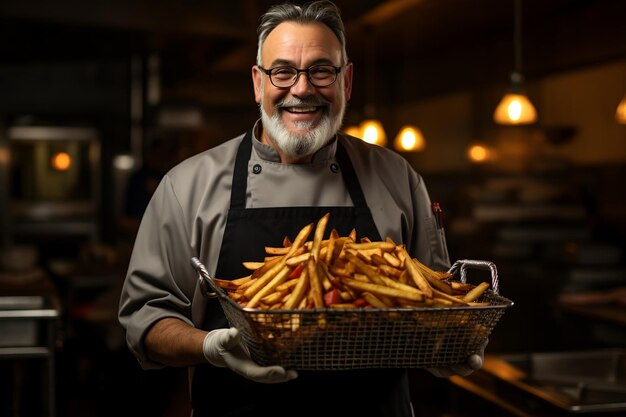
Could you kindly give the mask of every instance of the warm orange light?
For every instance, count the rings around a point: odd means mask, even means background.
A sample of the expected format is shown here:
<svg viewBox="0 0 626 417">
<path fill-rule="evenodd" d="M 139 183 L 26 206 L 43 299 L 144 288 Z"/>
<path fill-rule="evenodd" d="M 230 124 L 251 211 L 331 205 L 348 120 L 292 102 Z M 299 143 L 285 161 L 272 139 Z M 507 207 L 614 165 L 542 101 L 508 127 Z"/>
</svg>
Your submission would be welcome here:
<svg viewBox="0 0 626 417">
<path fill-rule="evenodd" d="M 495 110 L 493 118 L 496 123 L 506 125 L 517 125 L 534 123 L 537 119 L 537 113 L 534 107 L 528 98 L 523 94 L 509 93 L 504 96 Z"/>
<path fill-rule="evenodd" d="M 396 137 L 394 141 L 394 148 L 399 151 L 405 151 L 403 152 L 414 151 L 420 151 L 424 149 L 425 145 L 425 140 L 422 133 L 420 129 L 415 127 L 409 126 L 404 126 L 400 131 Z"/>
<path fill-rule="evenodd" d="M 69 154 L 65 152 L 57 152 L 52 158 L 51 164 L 54 169 L 60 171 L 65 171 L 69 169 L 72 163 L 71 158 Z"/>
<path fill-rule="evenodd" d="M 385 146 L 387 142 L 386 135 L 383 128 L 381 123 L 377 120 L 373 119 L 363 121 L 360 125 L 361 137 L 364 141 L 369 143 L 374 144 L 381 146 Z"/>
<path fill-rule="evenodd" d="M 616 119 L 618 123 L 622 124 L 626 124 L 626 95 L 625 95 L 620 102 L 616 110 Z"/>
<path fill-rule="evenodd" d="M 0 164 L 8 164 L 10 160 L 10 154 L 8 149 L 3 147 L 0 147 Z"/>
<path fill-rule="evenodd" d="M 343 132 L 346 134 L 354 137 L 361 138 L 361 131 L 358 126 L 354 125 L 344 127 Z"/>
<path fill-rule="evenodd" d="M 491 155 L 491 150 L 487 147 L 483 145 L 477 145 L 479 144 L 470 146 L 467 152 L 467 155 L 470 161 L 477 163 L 481 163 L 485 162 L 490 159 Z"/>
</svg>

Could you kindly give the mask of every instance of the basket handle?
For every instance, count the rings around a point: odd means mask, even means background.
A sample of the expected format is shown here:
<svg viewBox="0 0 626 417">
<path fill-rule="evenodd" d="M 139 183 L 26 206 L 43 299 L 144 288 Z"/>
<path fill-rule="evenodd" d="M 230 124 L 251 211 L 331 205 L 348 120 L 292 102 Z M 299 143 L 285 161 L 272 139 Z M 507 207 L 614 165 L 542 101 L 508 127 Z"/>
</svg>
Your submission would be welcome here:
<svg viewBox="0 0 626 417">
<path fill-rule="evenodd" d="M 202 264 L 198 258 L 192 256 L 191 261 L 192 266 L 195 268 L 199 275 L 199 284 L 201 291 L 203 295 L 209 298 L 213 298 L 218 297 L 218 293 L 219 289 L 208 272 L 204 264 Z"/>
<path fill-rule="evenodd" d="M 499 288 L 497 270 L 495 265 L 493 262 L 480 260 L 457 260 L 451 267 L 448 272 L 454 274 L 458 269 L 460 274 L 460 281 L 464 283 L 466 282 L 466 275 L 468 267 L 473 267 L 476 269 L 491 270 L 491 288 L 493 293 L 497 295 L 499 294 Z"/>
</svg>

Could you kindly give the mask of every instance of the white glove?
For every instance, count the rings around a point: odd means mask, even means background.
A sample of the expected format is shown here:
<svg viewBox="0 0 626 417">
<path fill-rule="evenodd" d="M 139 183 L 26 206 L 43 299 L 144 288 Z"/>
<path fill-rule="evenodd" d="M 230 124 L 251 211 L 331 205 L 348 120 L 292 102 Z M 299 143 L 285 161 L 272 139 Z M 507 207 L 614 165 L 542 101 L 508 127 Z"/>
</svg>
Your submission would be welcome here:
<svg viewBox="0 0 626 417">
<path fill-rule="evenodd" d="M 296 370 L 287 370 L 280 366 L 270 366 L 264 367 L 257 364 L 251 359 L 247 351 L 240 341 L 240 332 L 235 328 L 211 330 L 205 337 L 203 344 L 203 352 L 205 357 L 208 362 L 217 367 L 227 367 L 242 376 L 256 382 L 267 383 L 279 383 L 288 381 L 298 376 Z"/>
</svg>

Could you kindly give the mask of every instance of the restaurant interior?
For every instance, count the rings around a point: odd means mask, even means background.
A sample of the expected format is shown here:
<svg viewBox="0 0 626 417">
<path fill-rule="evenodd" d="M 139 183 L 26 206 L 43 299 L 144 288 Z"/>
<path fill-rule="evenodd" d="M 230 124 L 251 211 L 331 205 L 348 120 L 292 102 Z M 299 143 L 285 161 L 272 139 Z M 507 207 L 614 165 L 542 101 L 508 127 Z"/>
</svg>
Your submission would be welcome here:
<svg viewBox="0 0 626 417">
<path fill-rule="evenodd" d="M 490 334 L 484 368 L 467 377 L 436 378 L 422 369 L 410 369 L 413 404 L 418 417 L 538 416 L 543 417 L 583 415 L 590 417 L 626 415 L 626 134 L 626 1 L 614 0 L 336 0 L 345 20 L 349 59 L 354 65 L 354 84 L 343 126 L 350 134 L 400 153 L 423 176 L 433 201 L 439 202 L 451 260 L 486 260 L 496 265 L 500 294 L 513 302 Z M 189 416 L 186 368 L 143 371 L 129 351 L 117 318 L 119 295 L 142 210 L 164 172 L 186 158 L 245 132 L 259 118 L 250 76 L 256 55 L 256 26 L 263 11 L 277 1 L 80 1 L 2 0 L 0 12 L 0 416 Z M 524 100 L 517 109 L 501 102 L 509 92 Z M 401 145 L 400 134 L 409 126 L 410 140 Z M 147 182 L 131 188 L 139 171 Z M 467 280 L 480 279 L 481 271 L 469 273 Z M 371 121 L 378 121 L 381 131 L 371 130 Z"/>
</svg>

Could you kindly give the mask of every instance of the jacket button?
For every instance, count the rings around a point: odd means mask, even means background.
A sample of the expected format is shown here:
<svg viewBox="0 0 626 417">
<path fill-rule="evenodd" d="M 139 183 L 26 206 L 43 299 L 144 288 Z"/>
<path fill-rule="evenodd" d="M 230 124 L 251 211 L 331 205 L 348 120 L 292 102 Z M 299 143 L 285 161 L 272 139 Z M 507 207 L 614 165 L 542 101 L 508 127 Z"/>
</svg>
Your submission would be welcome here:
<svg viewBox="0 0 626 417">
<path fill-rule="evenodd" d="M 262 169 L 261 165 L 257 164 L 256 163 L 253 167 L 252 172 L 255 174 L 260 174 L 262 170 Z"/>
<path fill-rule="evenodd" d="M 339 166 L 335 163 L 331 163 L 330 168 L 331 172 L 336 173 L 340 172 L 339 171 Z"/>
</svg>

